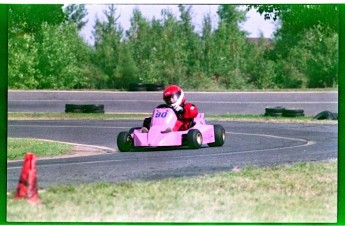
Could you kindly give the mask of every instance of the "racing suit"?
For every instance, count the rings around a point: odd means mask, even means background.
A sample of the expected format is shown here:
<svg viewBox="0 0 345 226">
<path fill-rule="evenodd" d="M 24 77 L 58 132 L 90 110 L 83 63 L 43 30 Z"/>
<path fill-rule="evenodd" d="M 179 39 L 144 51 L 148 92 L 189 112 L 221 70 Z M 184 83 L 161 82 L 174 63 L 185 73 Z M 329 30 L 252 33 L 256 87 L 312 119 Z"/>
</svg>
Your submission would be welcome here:
<svg viewBox="0 0 345 226">
<path fill-rule="evenodd" d="M 175 125 L 173 129 L 172 127 L 172 131 L 183 131 L 188 129 L 192 126 L 193 120 L 198 114 L 198 110 L 196 106 L 194 104 L 188 103 L 186 103 L 181 106 L 184 109 L 178 112 L 175 111 L 176 114 L 178 119 L 177 120 Z"/>
</svg>

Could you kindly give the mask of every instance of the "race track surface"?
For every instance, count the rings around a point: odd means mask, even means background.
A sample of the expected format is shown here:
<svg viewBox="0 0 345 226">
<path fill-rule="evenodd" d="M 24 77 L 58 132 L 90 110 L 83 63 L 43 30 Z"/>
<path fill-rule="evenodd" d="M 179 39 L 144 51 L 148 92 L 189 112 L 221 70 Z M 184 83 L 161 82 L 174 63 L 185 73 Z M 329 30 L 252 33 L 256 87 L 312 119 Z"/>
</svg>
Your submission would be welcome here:
<svg viewBox="0 0 345 226">
<path fill-rule="evenodd" d="M 196 104 L 200 111 L 209 114 L 264 114 L 266 106 L 282 106 L 286 108 L 299 108 L 304 110 L 305 115 L 314 116 L 319 113 L 326 110 L 333 112 L 338 112 L 338 91 L 319 92 L 317 91 L 303 92 L 292 92 L 185 92 L 186 97 L 186 101 Z M 8 91 L 8 112 L 64 112 L 65 108 L 65 104 L 104 104 L 106 113 L 122 112 L 139 113 L 151 113 L 153 108 L 162 103 L 162 92 L 123 92 L 101 91 Z"/>
<path fill-rule="evenodd" d="M 205 146 L 198 150 L 178 149 L 154 150 L 139 152 L 120 153 L 116 150 L 116 136 L 121 131 L 125 131 L 132 127 L 141 126 L 141 121 L 126 120 L 102 121 L 78 120 L 48 121 L 50 120 L 34 121 L 8 121 L 8 137 L 28 137 L 61 141 L 106 147 L 113 152 L 107 154 L 83 157 L 45 160 L 38 160 L 37 167 L 39 188 L 43 188 L 56 184 L 69 184 L 95 182 L 119 182 L 133 180 L 154 180 L 164 178 L 200 175 L 224 171 L 229 171 L 250 165 L 261 166 L 269 166 L 305 162 L 328 160 L 337 158 L 338 124 L 308 124 L 298 123 L 294 124 L 247 122 L 207 122 L 211 124 L 220 124 L 226 129 L 226 141 L 223 147 L 212 148 Z M 23 162 L 7 162 L 7 190 L 15 190 Z"/>
</svg>

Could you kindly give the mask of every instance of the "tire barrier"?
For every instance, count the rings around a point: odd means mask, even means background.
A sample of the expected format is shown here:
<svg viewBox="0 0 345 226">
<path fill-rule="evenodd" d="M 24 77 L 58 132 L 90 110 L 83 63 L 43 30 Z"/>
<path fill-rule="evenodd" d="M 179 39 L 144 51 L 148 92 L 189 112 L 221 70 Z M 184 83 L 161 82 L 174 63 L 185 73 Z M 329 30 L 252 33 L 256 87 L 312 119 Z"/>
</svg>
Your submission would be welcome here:
<svg viewBox="0 0 345 226">
<path fill-rule="evenodd" d="M 265 114 L 263 115 L 268 116 L 282 116 L 282 114 L 285 108 L 281 107 L 282 106 L 278 106 L 276 107 L 266 107 L 265 110 Z"/>
<path fill-rule="evenodd" d="M 299 117 L 304 116 L 304 111 L 303 109 L 293 108 L 289 109 L 285 108 L 283 111 L 282 116 L 285 117 Z"/>
<path fill-rule="evenodd" d="M 146 84 L 147 88 L 147 91 L 161 91 L 165 89 L 163 88 L 165 88 L 163 84 L 159 83 L 157 84 Z"/>
<path fill-rule="evenodd" d="M 85 104 L 84 104 L 66 104 L 65 107 L 65 113 L 105 113 L 104 106 L 104 105 Z"/>
<path fill-rule="evenodd" d="M 317 115 L 313 117 L 313 119 L 318 120 L 338 120 L 338 113 L 333 113 L 329 111 L 323 111 L 317 114 Z"/>
<path fill-rule="evenodd" d="M 83 113 L 84 109 L 83 105 L 70 104 L 66 104 L 65 107 L 65 113 Z"/>
<path fill-rule="evenodd" d="M 141 83 L 130 83 L 129 86 L 129 91 L 147 91 L 147 88 L 145 84 Z"/>
<path fill-rule="evenodd" d="M 266 107 L 265 110 L 265 116 L 274 116 L 291 117 L 299 117 L 304 116 L 304 111 L 303 109 L 293 108 L 285 108 L 281 106 L 276 106 L 278 107 Z"/>
<path fill-rule="evenodd" d="M 130 83 L 128 89 L 130 91 L 160 91 L 164 90 L 165 87 L 164 86 L 162 83 L 147 84 L 139 83 Z"/>
</svg>

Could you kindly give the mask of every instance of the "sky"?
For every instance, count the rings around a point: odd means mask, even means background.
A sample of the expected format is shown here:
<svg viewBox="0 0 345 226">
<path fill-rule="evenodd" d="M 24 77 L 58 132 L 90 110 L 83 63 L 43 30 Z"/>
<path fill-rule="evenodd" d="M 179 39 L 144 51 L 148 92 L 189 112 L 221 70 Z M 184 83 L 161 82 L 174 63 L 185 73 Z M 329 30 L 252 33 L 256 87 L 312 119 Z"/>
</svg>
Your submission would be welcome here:
<svg viewBox="0 0 345 226">
<path fill-rule="evenodd" d="M 177 5 L 126 5 L 116 5 L 117 13 L 120 17 L 118 21 L 121 25 L 126 31 L 130 26 L 130 18 L 132 15 L 132 11 L 137 6 L 142 13 L 144 17 L 151 20 L 154 16 L 157 20 L 161 18 L 161 9 L 169 9 L 175 14 L 178 19 L 179 13 Z M 267 38 L 272 38 L 276 27 L 276 23 L 271 20 L 269 21 L 265 21 L 263 16 L 258 13 L 254 10 L 250 10 L 246 15 L 247 19 L 246 22 L 240 25 L 241 29 L 249 33 L 248 37 L 259 37 L 261 33 Z M 212 17 L 212 25 L 216 27 L 217 21 L 217 11 L 218 5 L 192 5 L 192 18 L 196 31 L 201 31 L 203 18 L 208 12 Z M 100 20 L 104 19 L 103 12 L 107 7 L 104 5 L 87 5 L 86 7 L 88 11 L 88 23 L 81 32 L 81 34 L 85 40 L 92 44 L 93 41 L 91 32 L 95 23 L 96 18 L 99 18 Z"/>
</svg>

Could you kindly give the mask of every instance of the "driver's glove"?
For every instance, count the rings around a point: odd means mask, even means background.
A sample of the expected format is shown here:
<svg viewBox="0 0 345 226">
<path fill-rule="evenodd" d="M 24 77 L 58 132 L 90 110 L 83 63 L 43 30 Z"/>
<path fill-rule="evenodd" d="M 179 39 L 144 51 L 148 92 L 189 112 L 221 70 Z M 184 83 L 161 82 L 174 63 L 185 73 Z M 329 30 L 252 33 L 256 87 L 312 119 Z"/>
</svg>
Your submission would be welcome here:
<svg viewBox="0 0 345 226">
<path fill-rule="evenodd" d="M 184 111 L 183 107 L 182 107 L 178 105 L 172 105 L 173 108 L 176 112 L 181 113 Z"/>
</svg>

